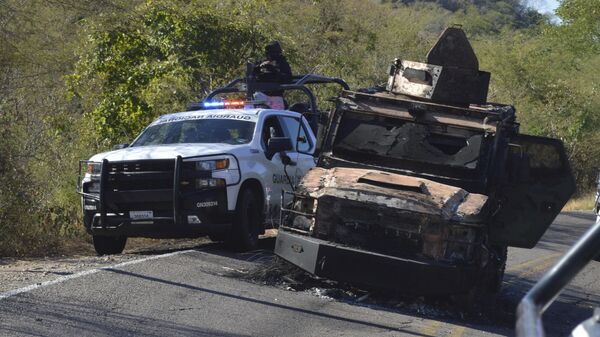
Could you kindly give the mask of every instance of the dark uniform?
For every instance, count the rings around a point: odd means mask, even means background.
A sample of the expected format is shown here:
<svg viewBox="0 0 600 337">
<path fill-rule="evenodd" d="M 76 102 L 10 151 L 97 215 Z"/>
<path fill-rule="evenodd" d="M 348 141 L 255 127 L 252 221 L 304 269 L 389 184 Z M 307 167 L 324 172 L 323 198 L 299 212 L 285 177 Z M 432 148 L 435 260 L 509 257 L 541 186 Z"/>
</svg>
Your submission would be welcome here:
<svg viewBox="0 0 600 337">
<path fill-rule="evenodd" d="M 292 82 L 292 77 L 291 68 L 285 57 L 282 53 L 282 49 L 278 41 L 273 41 L 265 46 L 265 53 L 266 59 L 262 60 L 255 64 L 253 74 L 257 82 L 270 83 L 278 83 L 283 84 Z M 281 91 L 273 91 L 264 93 L 270 96 L 281 96 L 283 92 Z"/>
</svg>

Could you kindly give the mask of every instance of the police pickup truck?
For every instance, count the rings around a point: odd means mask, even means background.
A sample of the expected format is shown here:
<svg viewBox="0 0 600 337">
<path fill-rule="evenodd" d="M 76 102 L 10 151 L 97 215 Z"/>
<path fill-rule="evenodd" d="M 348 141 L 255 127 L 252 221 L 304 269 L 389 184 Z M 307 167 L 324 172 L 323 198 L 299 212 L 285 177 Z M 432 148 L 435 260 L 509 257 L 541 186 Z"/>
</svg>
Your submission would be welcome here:
<svg viewBox="0 0 600 337">
<path fill-rule="evenodd" d="M 128 237 L 174 238 L 208 236 L 215 241 L 226 241 L 233 249 L 248 250 L 256 248 L 259 235 L 270 226 L 277 227 L 283 189 L 290 189 L 315 163 L 314 156 L 317 140 L 308 119 L 308 113 L 259 107 L 239 99 L 229 100 L 217 99 L 219 95 L 248 91 L 248 97 L 257 90 L 249 78 L 235 81 L 211 94 L 193 111 L 163 115 L 150 124 L 131 144 L 117 145 L 115 150 L 94 155 L 88 161 L 80 161 L 80 175 L 78 191 L 81 195 L 85 229 L 92 235 L 95 249 L 99 255 L 122 253 Z M 309 96 L 309 111 L 316 112 L 315 98 L 305 84 L 331 83 L 330 79 L 314 75 L 295 78 L 295 83 L 278 86 L 283 90 L 300 90 Z M 342 80 L 332 79 L 337 83 L 347 87 Z"/>
</svg>

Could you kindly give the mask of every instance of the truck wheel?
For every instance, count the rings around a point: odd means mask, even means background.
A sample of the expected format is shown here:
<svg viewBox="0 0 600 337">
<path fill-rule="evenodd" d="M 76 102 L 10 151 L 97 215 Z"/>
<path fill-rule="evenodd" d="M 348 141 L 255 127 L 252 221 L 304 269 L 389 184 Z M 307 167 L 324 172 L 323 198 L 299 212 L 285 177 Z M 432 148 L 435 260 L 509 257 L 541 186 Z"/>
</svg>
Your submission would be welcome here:
<svg viewBox="0 0 600 337">
<path fill-rule="evenodd" d="M 119 237 L 105 236 L 93 235 L 93 241 L 94 247 L 98 255 L 103 255 L 120 254 L 124 249 L 125 245 L 127 241 L 127 237 Z"/>
<path fill-rule="evenodd" d="M 244 189 L 238 198 L 232 231 L 227 238 L 227 242 L 231 248 L 244 251 L 253 250 L 257 248 L 258 244 L 258 238 L 261 226 L 260 205 L 255 195 L 251 189 Z"/>
</svg>

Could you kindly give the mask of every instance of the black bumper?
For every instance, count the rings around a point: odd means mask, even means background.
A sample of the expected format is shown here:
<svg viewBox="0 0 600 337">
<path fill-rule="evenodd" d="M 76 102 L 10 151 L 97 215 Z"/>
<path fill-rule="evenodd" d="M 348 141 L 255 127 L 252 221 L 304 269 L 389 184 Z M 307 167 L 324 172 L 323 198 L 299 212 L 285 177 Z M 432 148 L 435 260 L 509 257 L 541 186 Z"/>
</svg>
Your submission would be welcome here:
<svg viewBox="0 0 600 337">
<path fill-rule="evenodd" d="M 111 162 L 103 160 L 100 174 L 82 184 L 80 193 L 84 210 L 84 224 L 88 233 L 94 235 L 163 238 L 199 237 L 205 235 L 227 233 L 231 229 L 232 215 L 227 206 L 227 186 L 210 187 L 199 189 L 193 186 L 196 179 L 211 178 L 211 172 L 196 171 L 190 163 L 184 163 L 180 156 L 173 160 L 146 160 Z M 135 212 L 148 214 L 142 219 L 132 217 Z M 94 192 L 90 192 L 93 184 L 100 184 Z"/>
<path fill-rule="evenodd" d="M 326 241 L 303 235 L 296 234 L 280 229 L 277 238 L 275 249 L 277 255 L 314 275 L 338 281 L 342 281 L 375 288 L 396 290 L 405 294 L 434 295 L 465 293 L 474 286 L 478 277 L 478 269 L 471 266 L 459 266 L 432 261 L 426 261 L 400 258 L 371 252 L 339 245 Z"/>
<path fill-rule="evenodd" d="M 182 221 L 176 222 L 171 218 L 158 218 L 139 220 L 133 220 L 127 217 L 121 216 L 106 216 L 104 225 L 102 226 L 100 213 L 92 216 L 90 226 L 86 228 L 88 232 L 93 235 L 116 236 L 138 237 L 159 238 L 190 238 L 203 236 L 211 234 L 227 233 L 231 228 L 231 215 L 223 218 L 226 222 L 219 223 L 202 221 L 204 222 L 197 224 L 186 223 L 187 217 L 184 213 Z"/>
</svg>

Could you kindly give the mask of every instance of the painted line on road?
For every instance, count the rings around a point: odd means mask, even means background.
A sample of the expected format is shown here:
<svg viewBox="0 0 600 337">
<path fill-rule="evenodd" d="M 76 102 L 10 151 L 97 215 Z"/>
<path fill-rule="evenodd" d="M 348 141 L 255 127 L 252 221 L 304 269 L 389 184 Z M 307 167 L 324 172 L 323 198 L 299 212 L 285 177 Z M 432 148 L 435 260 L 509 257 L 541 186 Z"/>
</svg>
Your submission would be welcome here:
<svg viewBox="0 0 600 337">
<path fill-rule="evenodd" d="M 464 326 L 455 325 L 451 330 L 449 334 L 449 337 L 462 337 L 464 336 L 466 331 L 466 327 Z"/>
<path fill-rule="evenodd" d="M 19 294 L 29 292 L 41 288 L 61 283 L 70 280 L 97 273 L 101 271 L 115 269 L 144 262 L 150 261 L 192 252 L 196 250 L 184 250 L 160 255 L 152 256 L 145 258 L 123 262 L 113 265 L 87 270 L 73 274 L 60 277 L 56 279 L 39 283 L 16 289 L 15 289 L 0 293 L 0 300 L 2 300 Z"/>
<path fill-rule="evenodd" d="M 426 322 L 424 326 L 420 332 L 422 335 L 431 337 L 438 336 L 438 331 L 442 323 L 442 322 L 434 320 L 430 320 Z"/>
<path fill-rule="evenodd" d="M 524 262 L 507 268 L 505 272 L 512 273 L 521 271 L 526 272 L 528 271 L 523 269 L 533 266 L 538 268 L 541 266 L 546 266 L 549 262 L 551 263 L 553 262 L 564 253 L 551 253 L 553 254 L 546 255 L 530 260 Z"/>
</svg>

